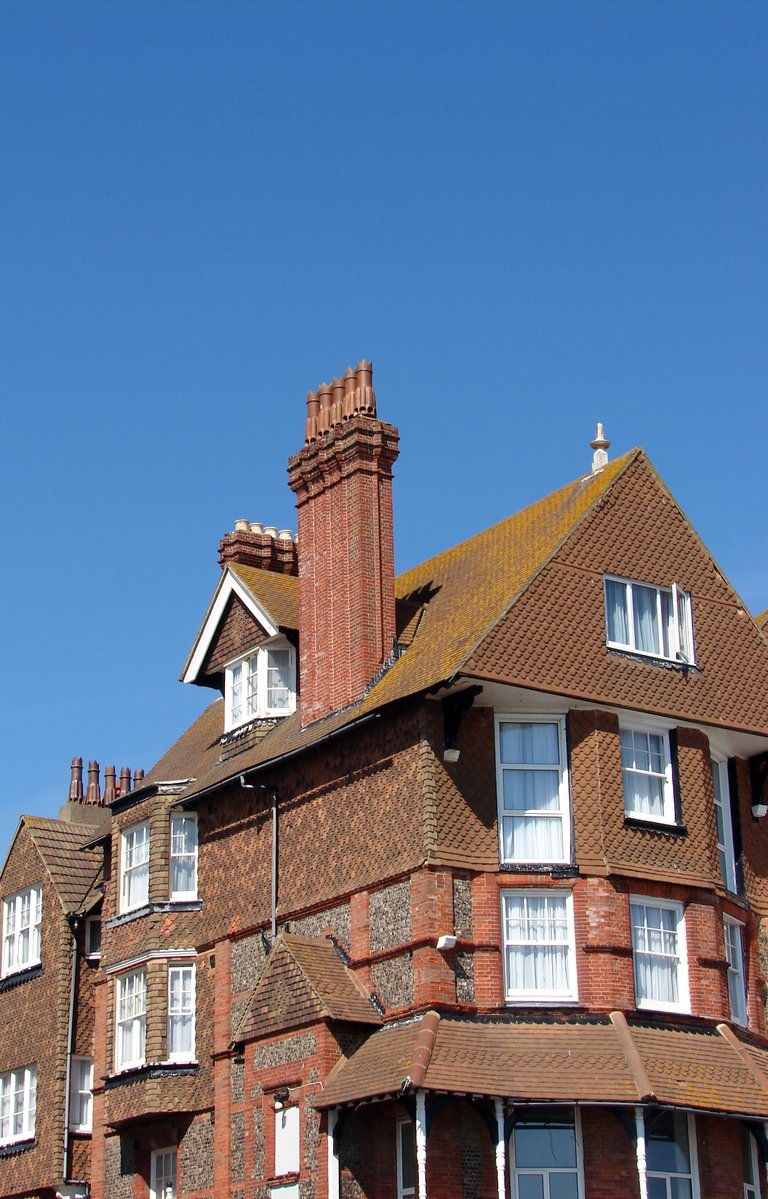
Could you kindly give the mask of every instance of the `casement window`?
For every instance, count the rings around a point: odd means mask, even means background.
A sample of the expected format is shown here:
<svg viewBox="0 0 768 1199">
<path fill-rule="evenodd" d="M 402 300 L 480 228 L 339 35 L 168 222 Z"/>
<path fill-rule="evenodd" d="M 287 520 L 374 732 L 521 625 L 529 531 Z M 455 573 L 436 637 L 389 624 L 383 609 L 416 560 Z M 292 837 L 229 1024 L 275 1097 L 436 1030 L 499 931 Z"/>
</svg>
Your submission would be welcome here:
<svg viewBox="0 0 768 1199">
<path fill-rule="evenodd" d="M 694 1120 L 686 1113 L 666 1111 L 653 1118 L 646 1117 L 646 1151 L 648 1199 L 699 1199 L 699 1192 Z"/>
<path fill-rule="evenodd" d="M 298 1106 L 275 1106 L 275 1161 L 274 1172 L 275 1176 L 280 1176 L 300 1173 L 300 1114 Z"/>
<path fill-rule="evenodd" d="M 261 647 L 250 655 L 228 665 L 225 671 L 225 726 L 228 731 L 254 718 L 286 715 L 295 709 L 295 680 L 296 676 L 294 648 L 286 643 L 270 644 Z"/>
<path fill-rule="evenodd" d="M 760 1169 L 756 1139 L 746 1128 L 742 1127 L 741 1141 L 742 1153 L 743 1180 L 743 1199 L 760 1199 L 761 1195 L 760 1182 Z"/>
<path fill-rule="evenodd" d="M 93 1077 L 93 1059 L 89 1057 L 72 1057 L 71 1062 L 70 1080 L 69 1125 L 70 1129 L 77 1132 L 88 1133 L 92 1131 L 92 1099 Z"/>
<path fill-rule="evenodd" d="M 691 596 L 675 584 L 668 588 L 653 586 L 611 576 L 605 576 L 605 596 L 607 643 L 609 647 L 684 664 L 693 664 L 694 656 Z"/>
<path fill-rule="evenodd" d="M 499 809 L 500 854 L 502 862 L 513 864 L 555 864 L 569 861 L 571 852 L 568 778 L 566 768 L 564 720 L 556 719 L 535 719 L 497 718 L 497 782 Z"/>
<path fill-rule="evenodd" d="M 636 1003 L 638 1008 L 685 1012 L 690 1010 L 689 1001 L 683 905 L 670 901 L 633 896 L 630 902 Z"/>
<path fill-rule="evenodd" d="M 620 737 L 625 816 L 639 820 L 672 824 L 676 823 L 675 801 L 670 740 L 668 732 L 660 729 L 654 730 L 632 727 L 621 727 Z"/>
<path fill-rule="evenodd" d="M 174 1061 L 192 1061 L 195 1055 L 195 967 L 191 965 L 169 967 L 168 974 L 168 1059 Z"/>
<path fill-rule="evenodd" d="M 397 1199 L 411 1199 L 416 1193 L 416 1151 L 415 1128 L 413 1121 L 406 1117 L 398 1119 L 396 1126 L 396 1161 Z"/>
<path fill-rule="evenodd" d="M 29 968 L 40 963 L 41 951 L 42 887 L 34 886 L 3 899 L 3 937 L 2 972 L 3 976 Z"/>
<path fill-rule="evenodd" d="M 717 845 L 722 878 L 727 891 L 737 892 L 736 865 L 727 761 L 712 758 L 712 769 L 717 835 Z"/>
<path fill-rule="evenodd" d="M 89 958 L 101 958 L 101 916 L 92 916 L 86 918 L 85 929 L 85 955 Z"/>
<path fill-rule="evenodd" d="M 510 1164 L 513 1199 L 582 1199 L 584 1192 L 581 1139 L 578 1115 L 572 1107 L 552 1107 L 523 1109 L 516 1117 L 510 1141 Z"/>
<path fill-rule="evenodd" d="M 728 967 L 728 988 L 731 1014 L 731 1018 L 736 1024 L 747 1025 L 746 978 L 744 952 L 744 929 L 742 924 L 726 915 L 724 919 L 725 950 Z"/>
<path fill-rule="evenodd" d="M 141 1066 L 145 1061 L 146 1029 L 146 971 L 141 969 L 118 977 L 117 982 L 116 1047 L 116 1069 L 121 1070 Z"/>
<path fill-rule="evenodd" d="M 35 1133 L 37 1078 L 36 1067 L 22 1068 L 0 1075 L 0 1145 L 6 1145 L 16 1142 L 32 1139 Z"/>
<path fill-rule="evenodd" d="M 175 814 L 171 817 L 170 832 L 170 899 L 175 900 L 190 900 L 197 898 L 198 823 L 196 814 Z"/>
<path fill-rule="evenodd" d="M 177 1199 L 177 1148 L 174 1146 L 153 1151 L 151 1155 L 150 1184 L 150 1199 Z"/>
<path fill-rule="evenodd" d="M 506 1000 L 510 1002 L 547 1003 L 555 1001 L 572 1001 L 577 998 L 572 893 L 547 890 L 521 890 L 506 891 L 502 896 L 502 917 Z"/>
<path fill-rule="evenodd" d="M 121 838 L 121 913 L 147 905 L 149 894 L 150 827 L 148 821 L 128 828 L 123 831 Z"/>
</svg>

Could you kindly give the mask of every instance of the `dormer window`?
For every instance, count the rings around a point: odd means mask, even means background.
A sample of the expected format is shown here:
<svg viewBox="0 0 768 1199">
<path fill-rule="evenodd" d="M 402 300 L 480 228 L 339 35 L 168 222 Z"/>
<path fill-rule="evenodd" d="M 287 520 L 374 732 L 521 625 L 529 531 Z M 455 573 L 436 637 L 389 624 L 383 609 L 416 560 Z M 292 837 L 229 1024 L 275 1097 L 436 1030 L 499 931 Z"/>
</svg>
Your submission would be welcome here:
<svg viewBox="0 0 768 1199">
<path fill-rule="evenodd" d="M 295 710 L 295 649 L 286 642 L 273 642 L 261 647 L 249 655 L 226 666 L 225 680 L 226 731 L 236 728 L 254 718 L 283 716 Z"/>
<path fill-rule="evenodd" d="M 691 596 L 674 583 L 669 589 L 609 576 L 605 576 L 605 595 L 607 642 L 609 647 L 684 664 L 694 664 L 694 656 Z"/>
</svg>

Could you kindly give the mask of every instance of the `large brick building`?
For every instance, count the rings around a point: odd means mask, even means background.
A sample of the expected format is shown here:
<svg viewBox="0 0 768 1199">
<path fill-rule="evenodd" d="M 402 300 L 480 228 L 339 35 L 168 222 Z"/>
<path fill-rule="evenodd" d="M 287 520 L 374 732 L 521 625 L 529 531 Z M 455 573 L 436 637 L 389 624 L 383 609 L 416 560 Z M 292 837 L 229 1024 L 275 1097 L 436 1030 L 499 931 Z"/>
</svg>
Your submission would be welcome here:
<svg viewBox="0 0 768 1199">
<path fill-rule="evenodd" d="M 395 579 L 391 495 L 398 432 L 378 418 L 369 363 L 309 395 L 304 446 L 288 466 L 298 505 L 298 537 L 241 521 L 220 543 L 221 576 L 182 673 L 185 682 L 213 689 L 219 696 L 146 777 L 91 771 L 84 796 L 76 762 L 69 801 L 57 822 L 24 818 L 2 873 L 3 963 L 0 998 L 0 1194 L 133 1199 L 425 1199 L 754 1199 L 767 1193 L 768 1060 L 763 929 L 768 900 L 768 644 L 641 450 L 611 461 L 599 432 L 590 472 L 547 498 Z"/>
</svg>

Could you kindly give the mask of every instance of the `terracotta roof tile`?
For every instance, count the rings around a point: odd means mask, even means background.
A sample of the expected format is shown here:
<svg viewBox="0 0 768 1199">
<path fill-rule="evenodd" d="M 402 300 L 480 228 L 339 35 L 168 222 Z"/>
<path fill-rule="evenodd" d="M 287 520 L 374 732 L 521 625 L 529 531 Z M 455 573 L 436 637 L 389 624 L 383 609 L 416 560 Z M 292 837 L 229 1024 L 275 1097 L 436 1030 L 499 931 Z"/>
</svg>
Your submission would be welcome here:
<svg viewBox="0 0 768 1199">
<path fill-rule="evenodd" d="M 440 1018 L 422 1085 L 430 1090 L 499 1096 L 513 1101 L 582 1102 L 636 1104 L 649 1096 L 641 1095 L 619 1032 L 608 1018 L 569 1023 L 461 1020 Z M 768 1111 L 768 1091 L 761 1088 L 738 1052 L 718 1032 L 629 1025 L 629 1034 L 641 1062 L 640 1072 L 650 1078 L 654 1101 L 665 1106 L 680 1106 L 763 1117 Z M 324 1107 L 394 1094 L 415 1082 L 418 1045 L 425 1021 L 435 1016 L 431 1014 L 407 1024 L 384 1028 L 370 1036 L 350 1058 L 339 1063 L 329 1076 L 317 1106 Z"/>
<path fill-rule="evenodd" d="M 98 850 L 84 850 L 80 847 L 94 838 L 94 824 L 81 824 L 53 819 L 26 816 L 22 819 L 47 869 L 65 912 L 80 913 L 91 909 L 102 897 L 95 889 L 102 876 L 102 853 Z"/>
<path fill-rule="evenodd" d="M 202 762 L 188 796 L 216 786 L 234 774 L 304 748 L 389 704 L 440 684 L 460 671 L 468 656 L 587 513 L 641 452 L 636 450 L 612 462 L 597 475 L 581 478 L 476 536 L 404 573 L 396 581 L 396 597 L 411 607 L 411 619 L 406 623 L 411 644 L 359 702 L 302 729 L 299 712 L 285 719 L 270 734 L 237 759 L 212 765 Z M 238 566 L 238 573 L 248 570 L 252 588 L 262 585 L 253 577 L 270 573 Z M 286 591 L 297 582 L 288 576 L 270 575 Z M 413 616 L 414 607 L 421 611 L 417 622 Z"/>
<path fill-rule="evenodd" d="M 298 578 L 234 562 L 229 562 L 228 567 L 240 580 L 252 596 L 280 628 L 298 630 Z"/>
<path fill-rule="evenodd" d="M 223 699 L 218 699 L 206 709 L 169 749 L 146 775 L 143 781 L 144 786 L 162 781 L 189 780 L 204 774 L 213 767 L 219 758 L 221 750 L 220 740 L 223 731 L 224 711 Z"/>
<path fill-rule="evenodd" d="M 258 984 L 244 1013 L 235 1040 L 243 1041 L 320 1019 L 379 1025 L 382 1019 L 372 1006 L 367 993 L 353 972 L 343 963 L 329 939 L 282 933 L 276 940 Z"/>
</svg>

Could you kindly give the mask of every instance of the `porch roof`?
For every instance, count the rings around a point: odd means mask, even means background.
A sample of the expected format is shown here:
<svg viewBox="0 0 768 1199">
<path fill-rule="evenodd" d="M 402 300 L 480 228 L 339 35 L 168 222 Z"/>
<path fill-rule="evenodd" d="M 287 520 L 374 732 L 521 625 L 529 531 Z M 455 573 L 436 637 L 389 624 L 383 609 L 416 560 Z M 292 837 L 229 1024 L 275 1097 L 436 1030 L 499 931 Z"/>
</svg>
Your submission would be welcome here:
<svg viewBox="0 0 768 1199">
<path fill-rule="evenodd" d="M 673 1027 L 652 1021 L 629 1021 L 620 1013 L 565 1022 L 451 1018 L 431 1012 L 416 1020 L 380 1029 L 333 1069 L 315 1105 L 322 1108 L 383 1098 L 418 1089 L 500 1097 L 512 1102 L 607 1103 L 621 1105 L 648 1103 L 761 1118 L 768 1118 L 768 1054 L 739 1037 L 726 1025 Z"/>
</svg>

